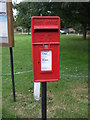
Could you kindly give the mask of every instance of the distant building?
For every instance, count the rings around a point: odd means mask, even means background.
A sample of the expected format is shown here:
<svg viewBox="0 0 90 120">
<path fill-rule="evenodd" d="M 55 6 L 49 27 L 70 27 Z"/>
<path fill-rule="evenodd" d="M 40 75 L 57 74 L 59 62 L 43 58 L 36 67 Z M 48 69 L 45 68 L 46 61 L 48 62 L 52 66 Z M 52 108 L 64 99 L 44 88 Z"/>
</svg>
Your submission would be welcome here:
<svg viewBox="0 0 90 120">
<path fill-rule="evenodd" d="M 68 28 L 68 32 L 71 33 L 75 33 L 76 31 L 72 28 Z"/>
</svg>

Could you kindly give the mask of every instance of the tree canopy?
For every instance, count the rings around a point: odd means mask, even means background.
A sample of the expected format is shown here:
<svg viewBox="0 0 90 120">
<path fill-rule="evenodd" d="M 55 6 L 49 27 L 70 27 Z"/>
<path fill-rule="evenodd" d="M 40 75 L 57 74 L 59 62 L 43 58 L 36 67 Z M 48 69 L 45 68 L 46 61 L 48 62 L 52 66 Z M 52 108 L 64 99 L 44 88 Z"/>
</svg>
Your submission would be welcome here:
<svg viewBox="0 0 90 120">
<path fill-rule="evenodd" d="M 72 2 L 74 3 L 70 2 L 71 3 L 65 2 L 67 3 L 63 2 L 36 2 L 38 3 L 33 2 L 29 3 L 31 2 L 23 2 L 17 5 L 14 5 L 14 8 L 16 8 L 18 12 L 16 22 L 17 20 L 17 25 L 19 25 L 19 24 L 29 29 L 31 25 L 31 16 L 38 16 L 42 15 L 43 16 L 48 15 L 46 16 L 52 15 L 56 15 L 60 16 L 61 20 L 61 26 L 67 26 L 65 27 L 73 26 L 71 27 L 76 26 L 79 24 L 82 26 L 83 34 L 83 39 L 86 39 L 86 28 L 90 26 L 90 18 L 89 13 L 90 9 L 90 5 L 89 3 L 77 2 Z"/>
</svg>

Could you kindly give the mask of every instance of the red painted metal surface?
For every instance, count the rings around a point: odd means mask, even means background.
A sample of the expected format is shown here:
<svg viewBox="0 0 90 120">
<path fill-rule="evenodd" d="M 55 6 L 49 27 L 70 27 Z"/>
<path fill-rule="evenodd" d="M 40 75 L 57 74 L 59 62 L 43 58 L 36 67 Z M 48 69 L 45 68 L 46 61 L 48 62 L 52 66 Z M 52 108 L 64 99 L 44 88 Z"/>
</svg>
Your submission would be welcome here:
<svg viewBox="0 0 90 120">
<path fill-rule="evenodd" d="M 57 16 L 33 16 L 31 19 L 31 24 L 32 40 L 32 51 L 33 67 L 33 76 L 34 82 L 54 82 L 59 80 L 59 74 L 60 58 L 60 18 Z"/>
</svg>

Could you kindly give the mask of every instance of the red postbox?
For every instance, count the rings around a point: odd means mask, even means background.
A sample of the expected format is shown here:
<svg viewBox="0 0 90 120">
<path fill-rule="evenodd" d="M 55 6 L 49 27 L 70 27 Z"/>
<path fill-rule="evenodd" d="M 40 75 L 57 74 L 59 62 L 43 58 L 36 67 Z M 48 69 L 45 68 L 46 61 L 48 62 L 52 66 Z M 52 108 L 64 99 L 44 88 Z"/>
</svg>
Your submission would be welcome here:
<svg viewBox="0 0 90 120">
<path fill-rule="evenodd" d="M 59 80 L 59 74 L 60 58 L 60 18 L 57 16 L 33 16 L 31 19 L 31 24 L 32 40 L 32 50 L 33 66 L 33 76 L 34 82 L 54 82 Z"/>
</svg>

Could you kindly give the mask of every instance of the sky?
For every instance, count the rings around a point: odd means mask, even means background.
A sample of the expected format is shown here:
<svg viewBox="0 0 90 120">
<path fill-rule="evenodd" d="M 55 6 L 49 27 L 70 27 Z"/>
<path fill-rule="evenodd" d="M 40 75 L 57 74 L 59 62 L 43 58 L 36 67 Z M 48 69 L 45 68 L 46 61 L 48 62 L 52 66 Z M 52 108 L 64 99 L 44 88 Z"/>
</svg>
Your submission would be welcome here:
<svg viewBox="0 0 90 120">
<path fill-rule="evenodd" d="M 13 4 L 14 2 L 18 4 L 19 3 L 23 0 L 12 0 Z"/>
<path fill-rule="evenodd" d="M 14 3 L 14 2 L 18 4 L 23 0 L 12 0 L 12 3 Z M 16 9 L 14 10 L 13 11 L 13 12 L 14 17 L 17 13 Z"/>
</svg>

